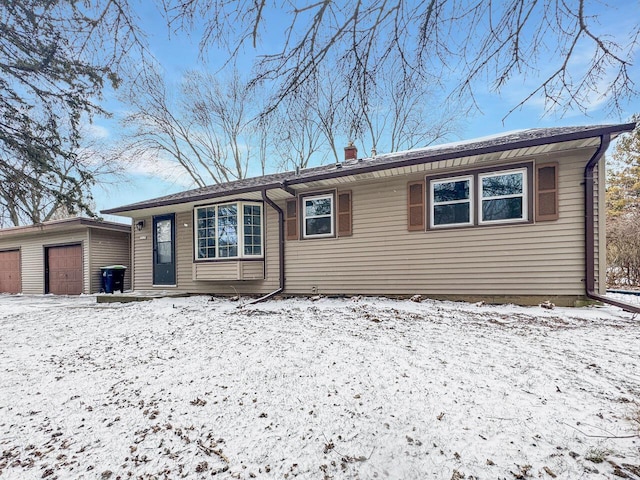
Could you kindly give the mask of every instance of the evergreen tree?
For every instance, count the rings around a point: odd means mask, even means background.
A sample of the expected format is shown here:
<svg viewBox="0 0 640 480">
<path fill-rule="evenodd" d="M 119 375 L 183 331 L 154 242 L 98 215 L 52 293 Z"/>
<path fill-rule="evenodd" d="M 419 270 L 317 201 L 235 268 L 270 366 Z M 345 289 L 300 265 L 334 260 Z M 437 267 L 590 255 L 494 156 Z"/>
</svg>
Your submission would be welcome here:
<svg viewBox="0 0 640 480">
<path fill-rule="evenodd" d="M 612 168 L 608 174 L 607 181 L 606 201 L 607 205 L 607 258 L 609 269 L 607 273 L 607 280 L 609 285 L 623 286 L 640 286 L 640 125 L 635 130 L 619 139 L 614 152 Z M 640 122 L 640 115 L 635 115 L 633 121 Z"/>
<path fill-rule="evenodd" d="M 60 204 L 72 212 L 81 211 L 90 212 L 90 208 L 83 200 L 83 185 L 91 184 L 92 174 L 78 162 L 74 153 L 79 145 L 81 123 L 90 120 L 93 115 L 106 113 L 97 103 L 106 85 L 117 87 L 119 80 L 119 69 L 133 46 L 140 44 L 136 27 L 126 1 L 106 0 L 83 2 L 72 0 L 0 0 L 0 180 L 7 188 L 22 192 L 32 190 L 56 197 Z M 45 181 L 52 178 L 58 179 L 70 186 L 63 191 Z M 24 175 L 24 161 L 28 166 L 29 175 Z"/>
</svg>

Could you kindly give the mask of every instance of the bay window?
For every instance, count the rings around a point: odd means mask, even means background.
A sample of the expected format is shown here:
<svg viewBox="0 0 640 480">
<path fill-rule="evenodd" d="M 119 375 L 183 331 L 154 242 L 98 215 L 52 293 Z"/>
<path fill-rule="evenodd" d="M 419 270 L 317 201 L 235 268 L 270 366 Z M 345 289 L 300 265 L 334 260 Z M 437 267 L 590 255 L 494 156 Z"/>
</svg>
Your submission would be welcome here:
<svg viewBox="0 0 640 480">
<path fill-rule="evenodd" d="M 261 203 L 251 202 L 234 202 L 230 203 L 197 207 L 194 212 L 195 220 L 195 260 L 216 259 L 258 258 L 263 256 L 263 207 Z"/>
</svg>

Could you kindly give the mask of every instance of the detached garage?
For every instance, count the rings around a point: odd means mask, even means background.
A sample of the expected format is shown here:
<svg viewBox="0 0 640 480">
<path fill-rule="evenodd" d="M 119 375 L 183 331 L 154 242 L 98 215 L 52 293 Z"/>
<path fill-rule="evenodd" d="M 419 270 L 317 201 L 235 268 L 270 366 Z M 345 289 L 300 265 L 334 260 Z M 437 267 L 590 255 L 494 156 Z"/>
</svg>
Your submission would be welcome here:
<svg viewBox="0 0 640 480">
<path fill-rule="evenodd" d="M 75 295 L 99 292 L 101 287 L 101 274 L 100 267 L 115 264 L 130 266 L 130 225 L 83 218 L 72 218 L 29 226 L 0 229 L 0 293 L 9 293 Z M 124 289 L 130 288 L 130 269 L 126 270 Z"/>
</svg>

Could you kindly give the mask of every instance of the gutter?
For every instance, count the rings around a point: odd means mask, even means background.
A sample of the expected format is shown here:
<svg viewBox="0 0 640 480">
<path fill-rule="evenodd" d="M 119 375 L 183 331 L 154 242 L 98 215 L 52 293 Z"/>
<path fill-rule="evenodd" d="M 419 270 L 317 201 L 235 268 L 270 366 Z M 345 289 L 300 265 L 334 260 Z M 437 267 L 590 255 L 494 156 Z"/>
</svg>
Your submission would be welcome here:
<svg viewBox="0 0 640 480">
<path fill-rule="evenodd" d="M 584 175 L 585 195 L 585 242 L 586 296 L 591 299 L 616 306 L 626 311 L 633 313 L 640 313 L 640 305 L 635 305 L 610 298 L 602 295 L 595 291 L 595 257 L 594 259 L 595 247 L 594 198 L 594 171 L 599 162 L 610 145 L 611 136 L 610 132 L 600 135 L 600 145 L 585 167 Z"/>
<path fill-rule="evenodd" d="M 278 289 L 248 303 L 250 305 L 265 301 L 284 291 L 285 285 L 285 272 L 284 268 L 285 264 L 285 257 L 284 253 L 285 245 L 285 240 L 284 236 L 285 232 L 284 213 L 280 207 L 267 196 L 267 188 L 261 189 L 262 199 L 270 206 L 277 211 L 278 215 L 279 235 L 279 287 Z M 281 188 L 289 193 L 293 193 L 295 196 L 295 191 L 281 184 Z"/>
<path fill-rule="evenodd" d="M 439 153 L 421 150 L 404 152 L 407 156 L 379 156 L 364 163 L 329 170 L 324 167 L 317 167 L 299 175 L 289 172 L 268 175 L 268 180 L 261 177 L 253 178 L 250 185 L 237 188 L 226 186 L 227 189 L 211 192 L 205 187 L 196 190 L 192 196 L 185 196 L 181 194 L 175 194 L 153 201 L 145 201 L 114 208 L 102 210 L 102 214 L 115 214 L 126 213 L 130 215 L 139 210 L 196 202 L 227 196 L 260 191 L 264 189 L 281 189 L 293 195 L 291 186 L 347 176 L 365 174 L 395 168 L 409 167 L 420 164 L 426 164 L 468 156 L 476 156 L 544 145 L 598 137 L 633 130 L 637 124 L 634 123 L 608 125 L 566 133 L 537 136 L 509 142 L 503 138 L 504 143 L 496 144 L 489 143 L 483 146 L 476 146 L 483 143 L 480 138 L 467 144 L 451 147 Z M 260 183 L 260 178 L 269 183 Z"/>
</svg>

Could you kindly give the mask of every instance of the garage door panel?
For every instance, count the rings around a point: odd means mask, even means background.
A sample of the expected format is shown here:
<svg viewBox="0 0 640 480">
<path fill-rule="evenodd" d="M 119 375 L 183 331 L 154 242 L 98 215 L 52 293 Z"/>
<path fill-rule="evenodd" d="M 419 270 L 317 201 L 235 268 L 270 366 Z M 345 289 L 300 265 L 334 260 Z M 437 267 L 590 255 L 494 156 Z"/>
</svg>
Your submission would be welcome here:
<svg viewBox="0 0 640 480">
<path fill-rule="evenodd" d="M 20 250 L 13 250 L 9 251 L 4 251 L 0 252 L 0 293 L 10 293 L 15 294 L 21 292 L 21 285 L 20 254 Z"/>
<path fill-rule="evenodd" d="M 82 249 L 81 245 L 66 245 L 68 246 L 48 247 L 47 252 L 48 276 L 49 293 L 61 295 L 78 295 L 82 293 L 82 285 L 83 281 L 82 268 Z"/>
</svg>

